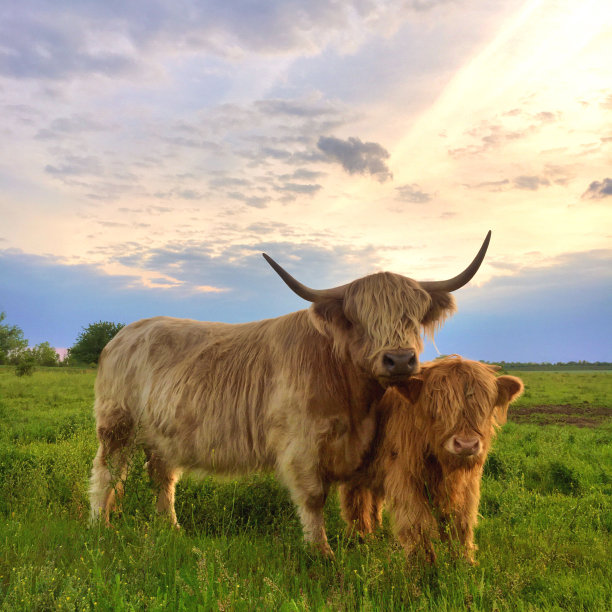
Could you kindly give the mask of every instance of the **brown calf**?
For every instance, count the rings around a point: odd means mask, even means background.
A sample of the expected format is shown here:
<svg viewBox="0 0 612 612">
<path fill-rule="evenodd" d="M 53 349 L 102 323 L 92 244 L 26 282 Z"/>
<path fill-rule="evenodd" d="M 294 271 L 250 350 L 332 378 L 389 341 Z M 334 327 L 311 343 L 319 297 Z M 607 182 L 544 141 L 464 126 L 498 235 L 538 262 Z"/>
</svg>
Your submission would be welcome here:
<svg viewBox="0 0 612 612">
<path fill-rule="evenodd" d="M 341 487 L 341 503 L 344 520 L 361 534 L 370 533 L 381 522 L 383 498 L 388 504 L 394 521 L 394 531 L 407 553 L 422 549 L 431 562 L 435 559 L 432 542 L 436 538 L 459 541 L 466 559 L 473 561 L 473 531 L 477 518 L 482 470 L 497 426 L 505 422 L 509 403 L 518 397 L 523 390 L 522 380 L 512 376 L 494 376 L 495 367 L 453 356 L 423 365 L 419 375 L 396 389 L 388 390 L 379 407 L 379 426 L 371 454 L 355 477 Z"/>
</svg>

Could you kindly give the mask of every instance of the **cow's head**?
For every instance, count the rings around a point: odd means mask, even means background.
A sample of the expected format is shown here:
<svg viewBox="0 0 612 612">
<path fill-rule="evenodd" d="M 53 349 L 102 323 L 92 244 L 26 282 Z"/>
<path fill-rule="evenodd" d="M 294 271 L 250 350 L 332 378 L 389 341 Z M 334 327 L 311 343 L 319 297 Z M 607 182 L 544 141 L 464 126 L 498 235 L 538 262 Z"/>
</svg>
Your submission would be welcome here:
<svg viewBox="0 0 612 612">
<path fill-rule="evenodd" d="M 506 375 L 496 376 L 497 367 L 452 356 L 424 365 L 418 377 L 409 380 L 397 389 L 412 402 L 406 409 L 416 411 L 415 418 L 420 421 L 419 431 L 423 432 L 429 449 L 439 460 L 464 461 L 469 462 L 487 455 L 496 426 L 505 423 L 509 404 L 523 392 L 523 382 L 518 378 Z"/>
<path fill-rule="evenodd" d="M 421 282 L 396 274 L 385 272 L 370 275 L 333 289 L 318 290 L 307 287 L 294 278 L 268 256 L 263 254 L 267 261 L 296 294 L 312 303 L 310 313 L 317 329 L 332 339 L 339 354 L 348 356 L 359 369 L 378 380 L 383 387 L 402 382 L 419 371 L 419 355 L 423 348 L 422 331 L 432 334 L 455 309 L 455 303 L 451 293 L 468 283 L 478 270 L 483 260 L 489 243 L 491 232 L 489 232 L 478 253 L 470 265 L 460 274 L 450 280 Z"/>
</svg>

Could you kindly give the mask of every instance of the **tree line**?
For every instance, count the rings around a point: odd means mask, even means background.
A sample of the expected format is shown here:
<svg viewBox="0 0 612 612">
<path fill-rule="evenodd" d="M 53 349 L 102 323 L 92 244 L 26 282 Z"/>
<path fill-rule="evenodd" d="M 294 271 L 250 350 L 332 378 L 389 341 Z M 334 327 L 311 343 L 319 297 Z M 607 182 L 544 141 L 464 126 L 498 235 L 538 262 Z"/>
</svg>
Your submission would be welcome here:
<svg viewBox="0 0 612 612">
<path fill-rule="evenodd" d="M 501 366 L 504 371 L 510 370 L 535 371 L 582 370 L 608 370 L 612 369 L 612 363 L 608 362 L 600 361 L 591 362 L 583 360 L 578 361 L 558 362 L 511 362 L 499 361 L 494 364 Z"/>
<path fill-rule="evenodd" d="M 99 321 L 82 328 L 73 346 L 69 348 L 67 356 L 62 360 L 49 342 L 43 342 L 30 348 L 22 330 L 18 326 L 5 323 L 6 313 L 0 311 L 0 365 L 15 365 L 17 375 L 31 374 L 36 366 L 79 366 L 93 367 L 97 366 L 102 349 L 126 324 L 103 321 Z M 570 370 L 591 369 L 612 370 L 612 362 L 589 362 L 582 360 L 576 361 L 549 363 L 523 362 L 493 362 L 504 370 Z"/>
<path fill-rule="evenodd" d="M 49 342 L 43 342 L 30 348 L 28 340 L 24 336 L 23 330 L 16 325 L 5 324 L 6 312 L 0 312 L 0 365 L 14 365 L 16 374 L 21 375 L 31 374 L 37 366 L 96 366 L 103 348 L 125 324 L 105 321 L 99 321 L 82 328 L 73 346 L 69 348 L 67 356 L 62 360 Z"/>
</svg>

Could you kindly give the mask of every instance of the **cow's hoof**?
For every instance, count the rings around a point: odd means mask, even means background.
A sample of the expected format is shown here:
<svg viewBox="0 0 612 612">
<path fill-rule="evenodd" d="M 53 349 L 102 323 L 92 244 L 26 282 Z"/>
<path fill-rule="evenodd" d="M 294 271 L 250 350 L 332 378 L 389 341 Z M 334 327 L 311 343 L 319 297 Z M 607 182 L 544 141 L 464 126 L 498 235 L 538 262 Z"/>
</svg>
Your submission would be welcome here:
<svg viewBox="0 0 612 612">
<path fill-rule="evenodd" d="M 335 555 L 331 548 L 327 542 L 311 542 L 310 547 L 319 554 L 324 557 L 331 560 L 335 560 Z"/>
<path fill-rule="evenodd" d="M 323 556 L 330 560 L 335 560 L 335 555 L 333 551 L 330 547 L 328 543 L 324 543 L 326 544 L 318 547 L 320 551 Z"/>
</svg>

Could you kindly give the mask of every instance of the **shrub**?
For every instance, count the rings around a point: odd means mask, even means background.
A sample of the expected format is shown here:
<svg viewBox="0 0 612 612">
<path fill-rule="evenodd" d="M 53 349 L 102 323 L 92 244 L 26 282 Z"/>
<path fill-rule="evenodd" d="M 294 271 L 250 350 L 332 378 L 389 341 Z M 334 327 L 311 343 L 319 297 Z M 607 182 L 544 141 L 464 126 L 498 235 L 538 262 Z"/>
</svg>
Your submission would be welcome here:
<svg viewBox="0 0 612 612">
<path fill-rule="evenodd" d="M 557 461 L 555 461 L 550 464 L 549 472 L 553 487 L 566 495 L 575 495 L 580 491 L 581 487 L 580 483 L 573 470 L 562 463 Z"/>
<path fill-rule="evenodd" d="M 21 357 L 17 364 L 15 368 L 15 374 L 20 377 L 26 375 L 31 376 L 34 372 L 36 363 L 34 359 L 31 354 L 27 353 Z"/>
</svg>

